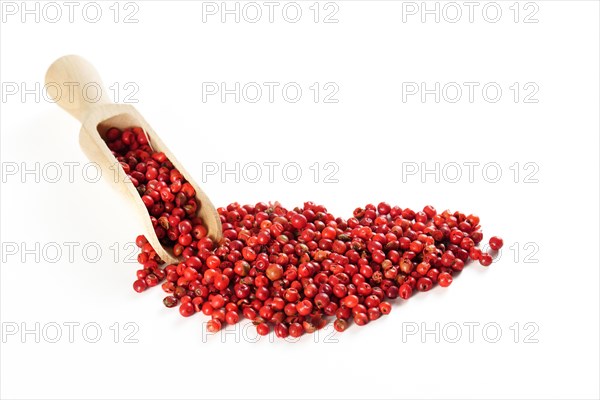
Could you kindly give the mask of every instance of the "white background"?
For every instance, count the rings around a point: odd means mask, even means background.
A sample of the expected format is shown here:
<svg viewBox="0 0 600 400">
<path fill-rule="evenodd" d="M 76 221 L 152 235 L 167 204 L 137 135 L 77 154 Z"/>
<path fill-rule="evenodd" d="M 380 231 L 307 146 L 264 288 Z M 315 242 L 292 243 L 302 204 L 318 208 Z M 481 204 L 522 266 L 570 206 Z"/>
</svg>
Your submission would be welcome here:
<svg viewBox="0 0 600 400">
<path fill-rule="evenodd" d="M 503 15 L 496 24 L 484 20 L 480 3 L 469 23 L 467 7 L 460 2 L 463 18 L 455 24 L 432 16 L 408 15 L 411 5 L 390 1 L 337 1 L 337 23 L 323 23 L 323 17 L 335 8 L 322 9 L 316 24 L 311 1 L 299 3 L 303 13 L 299 23 L 287 23 L 277 7 L 271 24 L 265 15 L 257 24 L 207 15 L 204 23 L 202 2 L 137 1 L 136 23 L 122 23 L 131 9 L 121 4 L 117 24 L 111 2 L 99 2 L 103 13 L 99 23 L 86 22 L 78 5 L 71 24 L 64 5 L 62 19 L 56 23 L 4 13 L 1 29 L 1 155 L 2 159 L 1 234 L 3 248 L 1 274 L 1 397 L 6 398 L 125 398 L 308 397 L 365 398 L 599 398 L 599 304 L 598 215 L 599 5 L 593 1 L 538 1 L 530 5 L 520 4 L 517 24 L 512 1 L 498 3 Z M 142 229 L 128 205 L 103 181 L 92 183 L 81 176 L 86 160 L 78 146 L 79 123 L 55 105 L 32 93 L 21 99 L 21 85 L 30 90 L 42 84 L 47 67 L 59 56 L 75 53 L 88 58 L 100 72 L 107 87 L 120 88 L 119 101 L 136 84 L 137 107 L 217 205 L 278 200 L 291 208 L 309 199 L 325 205 L 336 215 L 350 216 L 353 208 L 381 200 L 418 210 L 427 204 L 480 215 L 486 240 L 496 233 L 504 238 L 505 250 L 492 267 L 468 266 L 448 289 L 439 288 L 395 306 L 391 314 L 363 328 L 355 327 L 335 336 L 330 326 L 318 336 L 305 335 L 298 343 L 264 339 L 252 344 L 253 330 L 241 331 L 247 320 L 229 335 L 203 336 L 204 315 L 185 319 L 163 306 L 160 287 L 138 295 L 131 288 L 137 265 L 126 260 L 125 248 Z M 228 83 L 297 82 L 304 91 L 298 103 L 287 102 L 276 89 L 274 103 L 269 103 L 266 90 L 258 103 L 213 96 L 202 102 L 203 82 Z M 272 184 L 265 175 L 258 183 L 202 174 L 217 163 L 233 169 L 236 161 L 242 166 L 250 162 L 299 163 L 302 179 L 292 184 L 277 168 Z M 405 82 L 436 84 L 478 82 L 473 103 L 465 90 L 457 103 L 414 95 L 402 101 Z M 336 103 L 313 102 L 313 82 L 337 84 Z M 69 183 L 66 166 L 58 183 L 48 183 L 52 163 L 76 162 L 74 181 Z M 504 90 L 495 104 L 482 98 L 481 87 L 492 81 Z M 453 184 L 456 163 L 479 162 L 471 183 L 464 165 L 461 179 Z M 434 174 L 402 176 L 413 165 L 434 169 L 439 162 L 439 183 Z M 103 251 L 98 262 L 87 262 L 81 248 L 90 243 Z M 81 332 L 85 323 L 96 323 L 103 331 L 98 343 L 88 343 L 96 331 Z M 324 182 L 324 163 L 337 164 L 336 183 Z M 524 103 L 526 82 L 537 85 L 536 103 Z M 422 327 L 434 330 L 438 322 L 441 337 L 421 336 Z M 499 166 L 502 176 L 494 183 L 494 168 L 481 173 L 485 164 Z M 35 168 L 37 162 L 41 177 L 20 174 L 23 168 Z M 78 323 L 71 344 L 66 323 Z M 466 323 L 478 323 L 471 344 Z M 517 82 L 521 90 L 516 104 L 510 86 Z M 53 262 L 53 243 L 57 243 L 63 255 Z M 71 260 L 65 242 L 78 242 Z M 321 174 L 316 180 L 310 166 L 320 162 Z M 524 23 L 524 17 L 534 11 L 538 23 Z M 62 327 L 62 336 L 53 344 L 56 324 Z M 21 335 L 23 327 L 34 331 L 39 322 L 38 334 Z M 39 243 L 37 255 L 23 252 Z M 503 335 L 493 344 L 496 326 Z M 463 336 L 453 344 L 457 326 Z M 124 335 L 140 328 L 127 342 Z"/>
</svg>

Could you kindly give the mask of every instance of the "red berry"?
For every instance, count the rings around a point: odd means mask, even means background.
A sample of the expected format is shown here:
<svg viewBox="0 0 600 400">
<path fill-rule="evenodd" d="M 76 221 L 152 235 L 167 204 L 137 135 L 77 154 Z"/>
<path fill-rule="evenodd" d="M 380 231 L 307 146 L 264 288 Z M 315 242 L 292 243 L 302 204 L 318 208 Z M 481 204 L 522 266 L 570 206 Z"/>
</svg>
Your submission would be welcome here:
<svg viewBox="0 0 600 400">
<path fill-rule="evenodd" d="M 221 321 L 217 319 L 212 319 L 207 322 L 207 331 L 211 333 L 215 333 L 219 331 L 221 329 L 222 325 Z"/>
<path fill-rule="evenodd" d="M 492 264 L 492 256 L 487 253 L 482 253 L 480 257 L 479 261 L 482 266 L 486 266 L 486 267 Z"/>
<path fill-rule="evenodd" d="M 428 205 L 424 207 L 423 212 L 426 214 L 428 218 L 432 218 L 437 214 L 436 209 L 432 206 Z"/>
<path fill-rule="evenodd" d="M 265 323 L 261 323 L 256 326 L 257 332 L 258 334 L 262 336 L 266 336 L 269 332 L 269 328 L 267 324 Z"/>
<path fill-rule="evenodd" d="M 313 299 L 314 304 L 320 309 L 324 309 L 330 302 L 330 300 L 329 296 L 325 293 L 318 293 Z"/>
<path fill-rule="evenodd" d="M 423 277 L 418 279 L 417 284 L 417 288 L 418 290 L 423 292 L 427 291 L 431 289 L 433 285 L 433 283 L 430 278 L 424 277 Z"/>
<path fill-rule="evenodd" d="M 503 240 L 499 237 L 494 236 L 489 239 L 489 244 L 491 249 L 496 251 L 503 247 Z"/>
<path fill-rule="evenodd" d="M 406 299 L 410 298 L 412 294 L 412 290 L 411 286 L 405 283 L 401 285 L 399 289 L 399 297 L 406 300 Z"/>
<path fill-rule="evenodd" d="M 147 285 L 145 281 L 141 279 L 137 279 L 133 284 L 133 287 L 135 291 L 139 293 L 144 291 L 147 287 Z"/>
<path fill-rule="evenodd" d="M 372 321 L 380 318 L 381 316 L 381 311 L 376 307 L 371 307 L 373 308 L 369 308 L 367 314 L 370 321 Z"/>
<path fill-rule="evenodd" d="M 183 220 L 178 224 L 178 228 L 181 234 L 186 234 L 191 232 L 192 230 L 192 225 L 190 221 L 188 220 Z"/>
<path fill-rule="evenodd" d="M 279 323 L 275 326 L 274 331 L 276 336 L 280 338 L 284 338 L 288 337 L 289 333 L 288 328 L 284 323 Z"/>
<path fill-rule="evenodd" d="M 213 255 L 212 255 L 208 257 L 206 261 L 206 264 L 208 268 L 215 269 L 219 267 L 221 263 L 221 261 L 217 256 Z"/>
<path fill-rule="evenodd" d="M 369 320 L 367 314 L 363 313 L 358 313 L 354 315 L 354 321 L 357 325 L 362 326 L 367 324 Z"/>
<path fill-rule="evenodd" d="M 453 279 L 451 274 L 444 272 L 442 273 L 440 273 L 438 277 L 438 281 L 439 285 L 443 287 L 447 287 L 451 284 Z"/>
<path fill-rule="evenodd" d="M 225 290 L 228 286 L 230 281 L 228 277 L 224 274 L 220 274 L 214 279 L 213 283 L 215 287 L 216 288 L 221 291 Z"/>
<path fill-rule="evenodd" d="M 334 239 L 337 237 L 337 233 L 335 229 L 331 227 L 327 227 L 321 232 L 322 238 L 327 239 L 333 240 Z"/>
<path fill-rule="evenodd" d="M 310 314 L 312 312 L 313 306 L 312 302 L 310 302 L 310 300 L 305 299 L 297 304 L 296 307 L 297 311 L 300 316 L 306 316 Z"/>
<path fill-rule="evenodd" d="M 377 210 L 380 215 L 386 215 L 390 213 L 391 211 L 391 207 L 388 203 L 382 202 L 378 204 L 377 209 Z"/>
<path fill-rule="evenodd" d="M 230 311 L 228 311 L 225 316 L 225 320 L 227 323 L 228 324 L 232 325 L 236 324 L 239 320 L 239 316 L 237 312 L 232 310 Z"/>
<path fill-rule="evenodd" d="M 224 306 L 225 302 L 225 301 L 222 295 L 220 294 L 216 294 L 215 296 L 214 294 L 210 300 L 210 303 L 213 308 L 218 309 Z"/>
<path fill-rule="evenodd" d="M 211 316 L 214 311 L 214 307 L 208 302 L 206 302 L 202 304 L 202 306 L 201 310 L 204 315 Z"/>
<path fill-rule="evenodd" d="M 164 305 L 169 308 L 175 307 L 178 303 L 178 299 L 174 296 L 168 296 L 163 299 L 163 301 Z"/>
<path fill-rule="evenodd" d="M 295 214 L 292 218 L 290 222 L 293 227 L 299 230 L 304 228 L 306 225 L 308 221 L 307 219 L 304 215 L 300 214 Z"/>
<path fill-rule="evenodd" d="M 304 329 L 302 325 L 300 323 L 294 322 L 296 323 L 292 323 L 288 329 L 289 334 L 290 336 L 295 338 L 299 337 L 304 333 Z"/>
<path fill-rule="evenodd" d="M 464 267 L 465 263 L 460 259 L 458 258 L 457 257 L 452 265 L 452 269 L 456 271 L 462 271 Z"/>
<path fill-rule="evenodd" d="M 351 309 L 357 306 L 359 301 L 358 297 L 355 295 L 348 295 L 341 300 L 341 304 L 346 307 Z"/>
<path fill-rule="evenodd" d="M 454 262 L 455 258 L 454 254 L 450 251 L 445 251 L 441 258 L 441 262 L 443 266 L 450 267 Z"/>
<path fill-rule="evenodd" d="M 145 195 L 141 197 L 141 198 L 146 207 L 149 208 L 153 206 L 154 205 L 154 201 L 152 197 L 148 195 Z"/>
<path fill-rule="evenodd" d="M 482 254 L 482 251 L 479 249 L 475 247 L 471 247 L 469 250 L 469 257 L 474 260 L 479 260 Z"/>
<path fill-rule="evenodd" d="M 390 313 L 392 308 L 392 306 L 389 302 L 385 301 L 384 301 L 379 304 L 379 308 L 382 314 L 386 315 Z"/>
<path fill-rule="evenodd" d="M 342 332 L 346 330 L 348 326 L 348 324 L 346 320 L 340 319 L 336 319 L 333 325 L 334 325 L 334 329 L 339 332 Z"/>
<path fill-rule="evenodd" d="M 185 317 L 189 317 L 195 313 L 195 309 L 192 303 L 191 302 L 181 303 L 179 310 L 180 314 Z"/>
<path fill-rule="evenodd" d="M 283 275 L 283 268 L 282 266 L 278 264 L 273 263 L 271 264 L 270 264 L 266 271 L 267 276 L 271 281 L 275 281 L 281 279 Z"/>
</svg>

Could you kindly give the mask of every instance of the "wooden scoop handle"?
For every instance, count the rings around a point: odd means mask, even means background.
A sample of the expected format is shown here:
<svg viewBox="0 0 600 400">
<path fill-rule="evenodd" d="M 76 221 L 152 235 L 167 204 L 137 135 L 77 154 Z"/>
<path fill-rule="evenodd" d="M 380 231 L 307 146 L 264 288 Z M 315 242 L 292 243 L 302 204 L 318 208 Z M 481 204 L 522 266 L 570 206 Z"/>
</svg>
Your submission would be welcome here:
<svg viewBox="0 0 600 400">
<path fill-rule="evenodd" d="M 49 68 L 46 74 L 45 81 L 48 94 L 59 106 L 83 123 L 87 115 L 97 106 L 112 103 L 107 94 L 107 92 L 97 71 L 88 61 L 81 57 L 76 55 L 67 55 L 56 60 Z"/>
</svg>

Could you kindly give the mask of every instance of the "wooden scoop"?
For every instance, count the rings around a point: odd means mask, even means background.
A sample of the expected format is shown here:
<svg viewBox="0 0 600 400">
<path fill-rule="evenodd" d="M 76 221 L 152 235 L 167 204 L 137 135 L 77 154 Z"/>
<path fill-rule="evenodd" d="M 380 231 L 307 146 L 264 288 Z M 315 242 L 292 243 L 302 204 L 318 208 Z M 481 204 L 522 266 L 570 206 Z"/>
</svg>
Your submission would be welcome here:
<svg viewBox="0 0 600 400">
<path fill-rule="evenodd" d="M 80 56 L 70 55 L 59 58 L 48 69 L 45 80 L 48 93 L 59 105 L 82 123 L 79 137 L 80 145 L 89 160 L 96 163 L 101 167 L 103 175 L 136 206 L 137 212 L 144 226 L 144 234 L 161 259 L 168 263 L 177 263 L 180 259 L 174 256 L 171 248 L 164 248 L 155 233 L 148 211 L 136 189 L 111 153 L 103 139 L 110 128 L 115 127 L 121 130 L 137 126 L 144 130 L 153 149 L 164 153 L 196 191 L 196 199 L 199 205 L 197 215 L 202 219 L 210 237 L 217 242 L 222 238 L 221 222 L 218 214 L 210 200 L 163 143 L 155 132 L 134 107 L 130 105 L 112 103 L 108 97 L 98 72 L 90 63 Z M 101 89 L 100 93 L 96 93 L 97 88 Z"/>
</svg>

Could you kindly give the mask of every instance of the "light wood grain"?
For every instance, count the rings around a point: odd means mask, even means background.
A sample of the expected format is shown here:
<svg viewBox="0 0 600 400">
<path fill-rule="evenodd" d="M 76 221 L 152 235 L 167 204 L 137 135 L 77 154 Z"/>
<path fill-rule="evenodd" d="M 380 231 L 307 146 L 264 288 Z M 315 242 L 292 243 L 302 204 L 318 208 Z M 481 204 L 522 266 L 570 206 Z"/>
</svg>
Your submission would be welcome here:
<svg viewBox="0 0 600 400">
<path fill-rule="evenodd" d="M 138 126 L 145 131 L 153 148 L 157 151 L 162 151 L 195 189 L 199 208 L 198 215 L 204 222 L 210 237 L 217 242 L 222 238 L 221 222 L 218 213 L 208 197 L 163 143 L 157 134 L 133 106 L 112 103 L 109 98 L 98 73 L 92 65 L 80 56 L 68 55 L 57 60 L 49 67 L 46 77 L 46 85 L 50 88 L 47 93 L 53 97 L 57 104 L 79 120 L 82 124 L 79 137 L 80 146 L 90 161 L 97 163 L 100 167 L 105 178 L 135 206 L 144 230 L 144 234 L 162 260 L 168 263 L 177 263 L 181 259 L 174 256 L 171 248 L 164 248 L 160 243 L 153 229 L 149 213 L 137 191 L 113 156 L 102 138 L 110 127 L 122 129 Z M 101 87 L 101 95 L 97 95 L 94 90 Z M 82 89 L 88 85 L 88 96 Z M 61 91 L 49 90 L 60 86 Z M 94 207 L 102 207 L 101 203 Z"/>
</svg>

